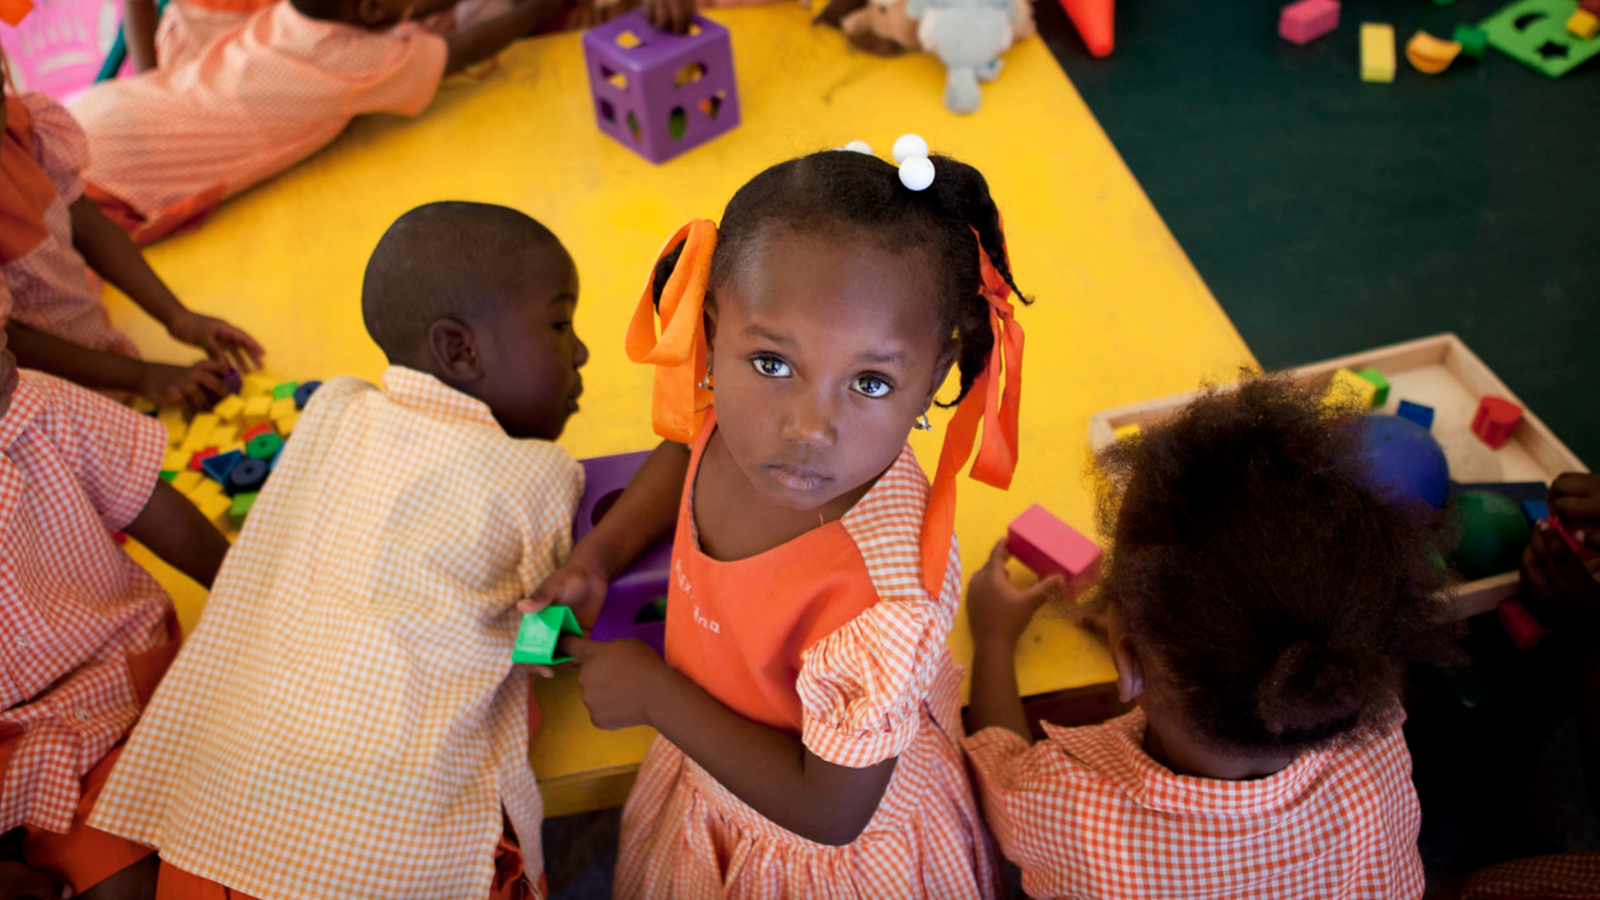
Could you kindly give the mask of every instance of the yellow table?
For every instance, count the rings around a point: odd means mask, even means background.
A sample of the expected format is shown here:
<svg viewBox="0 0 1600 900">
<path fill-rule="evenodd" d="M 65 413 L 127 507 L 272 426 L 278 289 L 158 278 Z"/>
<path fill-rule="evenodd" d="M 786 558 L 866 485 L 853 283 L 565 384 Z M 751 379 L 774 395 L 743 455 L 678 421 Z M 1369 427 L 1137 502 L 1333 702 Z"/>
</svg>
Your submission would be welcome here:
<svg viewBox="0 0 1600 900">
<path fill-rule="evenodd" d="M 375 379 L 385 363 L 360 324 L 359 291 L 365 260 L 384 229 L 405 210 L 435 199 L 480 199 L 519 207 L 548 224 L 572 250 L 584 283 L 577 324 L 592 350 L 585 407 L 561 442 L 578 458 L 649 447 L 649 372 L 625 362 L 622 331 L 662 240 L 688 217 L 717 215 L 733 191 L 765 165 L 797 154 L 862 138 L 884 154 L 901 132 L 920 132 L 934 146 L 981 167 L 1005 213 L 1018 282 L 1038 303 L 1020 314 L 1028 332 L 1022 463 L 1011 493 L 963 482 L 958 523 L 967 572 L 978 566 L 1010 520 L 1029 503 L 1041 502 L 1084 531 L 1093 533 L 1092 499 L 1085 479 L 1087 418 L 1096 410 L 1192 389 L 1203 376 L 1225 376 L 1251 359 L 1248 351 L 1084 104 L 1038 39 L 1009 51 L 1003 76 L 985 89 L 983 110 L 963 119 L 942 108 L 943 67 L 929 54 L 886 61 L 853 53 L 836 32 L 811 27 L 803 9 L 784 4 L 715 13 L 731 29 L 744 117 L 739 129 L 659 168 L 603 136 L 594 124 L 577 34 L 527 41 L 504 54 L 499 69 L 482 84 L 448 86 L 421 120 L 378 118 L 358 122 L 333 147 L 296 169 L 226 205 L 201 229 L 151 248 L 150 260 L 188 304 L 243 324 L 268 346 L 272 371 L 297 380 L 351 374 Z M 531 754 L 552 815 L 619 803 L 650 734 L 642 728 L 608 735 L 590 728 L 572 678 L 538 685 L 547 720 Z M 1037 621 L 1019 656 L 1022 688 L 1031 694 L 1104 682 L 1113 674 L 1104 648 L 1063 620 Z M 114 318 L 153 359 L 191 358 L 120 297 L 111 297 Z M 192 628 L 204 593 L 154 562 Z M 931 466 L 941 434 L 938 420 L 933 434 L 913 436 L 922 459 Z M 965 623 L 958 622 L 950 642 L 959 659 L 971 654 Z"/>
</svg>

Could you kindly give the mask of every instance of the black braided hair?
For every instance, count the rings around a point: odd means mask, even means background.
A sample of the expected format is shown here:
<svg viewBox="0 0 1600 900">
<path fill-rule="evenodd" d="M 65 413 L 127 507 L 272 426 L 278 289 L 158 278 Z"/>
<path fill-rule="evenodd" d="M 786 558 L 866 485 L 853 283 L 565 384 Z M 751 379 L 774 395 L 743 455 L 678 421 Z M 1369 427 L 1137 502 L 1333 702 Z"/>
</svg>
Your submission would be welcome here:
<svg viewBox="0 0 1600 900">
<path fill-rule="evenodd" d="M 938 314 L 947 349 L 955 350 L 961 390 L 950 406 L 962 399 L 987 363 L 993 344 L 987 303 L 980 294 L 979 242 L 1016 296 L 1026 304 L 1009 268 L 999 214 L 983 175 L 975 168 L 948 157 L 931 156 L 936 175 L 932 187 L 919 193 L 902 186 L 895 165 L 870 155 L 848 151 L 825 151 L 779 163 L 756 176 L 734 195 L 723 214 L 706 303 L 713 304 L 717 285 L 725 284 L 766 230 L 777 225 L 796 233 L 853 239 L 867 236 L 889 251 L 920 250 L 932 262 L 943 262 Z M 653 281 L 657 301 L 682 249 L 680 244 L 658 262 Z"/>
</svg>

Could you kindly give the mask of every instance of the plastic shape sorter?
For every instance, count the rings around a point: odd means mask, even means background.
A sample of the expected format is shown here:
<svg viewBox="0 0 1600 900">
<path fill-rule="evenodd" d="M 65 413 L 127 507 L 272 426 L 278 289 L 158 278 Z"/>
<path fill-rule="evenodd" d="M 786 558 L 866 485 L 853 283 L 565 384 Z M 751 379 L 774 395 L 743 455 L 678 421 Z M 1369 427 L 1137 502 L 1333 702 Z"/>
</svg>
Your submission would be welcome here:
<svg viewBox="0 0 1600 900">
<path fill-rule="evenodd" d="M 634 638 L 644 641 L 660 653 L 664 653 L 665 623 L 663 612 L 670 582 L 673 542 L 670 538 L 658 544 L 612 582 L 601 610 L 590 630 L 590 639 L 602 641 Z M 586 473 L 586 487 L 578 505 L 573 531 L 575 542 L 587 535 L 610 509 L 651 452 L 645 451 L 581 461 Z"/>
<path fill-rule="evenodd" d="M 739 125 L 740 115 L 729 33 L 725 27 L 697 15 L 688 34 L 679 36 L 652 26 L 640 10 L 585 33 L 583 44 L 599 129 L 653 162 L 660 164 Z"/>
</svg>

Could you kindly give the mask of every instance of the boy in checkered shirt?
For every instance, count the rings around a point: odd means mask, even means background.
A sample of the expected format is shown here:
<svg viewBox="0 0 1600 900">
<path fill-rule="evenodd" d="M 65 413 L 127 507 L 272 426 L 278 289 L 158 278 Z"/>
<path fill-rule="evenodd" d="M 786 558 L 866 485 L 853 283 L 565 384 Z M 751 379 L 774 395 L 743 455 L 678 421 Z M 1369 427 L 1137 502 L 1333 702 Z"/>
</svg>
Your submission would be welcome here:
<svg viewBox="0 0 1600 900">
<path fill-rule="evenodd" d="M 529 596 L 571 551 L 571 522 L 583 482 L 581 466 L 554 442 L 577 407 L 588 351 L 572 328 L 578 288 L 575 264 L 555 236 L 525 214 L 503 207 L 455 202 L 425 205 L 402 216 L 381 239 L 367 268 L 361 304 L 368 331 L 390 359 L 381 388 L 353 377 L 329 380 L 309 404 L 220 574 L 197 629 L 168 675 L 94 810 L 95 825 L 160 849 L 160 898 L 255 897 L 261 900 L 519 898 L 542 893 L 541 800 L 528 759 L 528 679 L 511 665 L 519 598 Z"/>
<path fill-rule="evenodd" d="M 35 371 L 19 370 L 0 329 L 0 644 L 0 897 L 62 897 L 64 888 L 89 899 L 140 895 L 154 886 L 156 860 L 149 849 L 86 825 L 86 817 L 130 730 L 176 651 L 178 632 L 170 598 L 154 579 L 118 546 L 111 536 L 123 530 L 187 576 L 209 587 L 229 546 L 226 539 L 184 498 L 158 477 L 167 447 L 165 426 L 83 388 Z"/>
<path fill-rule="evenodd" d="M 1317 399 L 1280 378 L 1255 377 L 1232 391 L 1210 390 L 1169 421 L 1104 451 L 1099 461 L 1109 480 L 1101 512 L 1115 543 L 1098 601 L 1122 696 L 1135 710 L 1101 725 L 1066 729 L 1043 722 L 1044 737 L 1035 744 L 1018 693 L 1012 660 L 1019 636 L 1059 581 L 1020 591 L 1007 581 L 1003 543 L 972 581 L 967 605 L 975 647 L 967 748 L 988 821 L 1005 855 L 1022 869 L 1022 885 L 1032 897 L 1146 898 L 1421 898 L 1424 873 L 1416 845 L 1420 816 L 1397 696 L 1406 663 L 1446 651 L 1450 637 L 1438 623 L 1446 573 L 1436 554 L 1429 511 L 1380 495 L 1364 482 L 1359 429 L 1325 419 Z"/>
</svg>

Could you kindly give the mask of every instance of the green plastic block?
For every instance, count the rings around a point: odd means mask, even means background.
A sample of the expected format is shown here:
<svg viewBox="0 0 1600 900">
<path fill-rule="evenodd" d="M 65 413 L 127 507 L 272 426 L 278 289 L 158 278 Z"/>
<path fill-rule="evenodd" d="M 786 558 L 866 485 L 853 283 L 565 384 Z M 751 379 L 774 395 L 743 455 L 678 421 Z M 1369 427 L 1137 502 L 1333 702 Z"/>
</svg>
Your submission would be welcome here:
<svg viewBox="0 0 1600 900">
<path fill-rule="evenodd" d="M 514 662 L 541 665 L 553 665 L 569 661 L 571 656 L 555 656 L 558 638 L 563 634 L 583 637 L 583 632 L 569 607 L 560 605 L 548 606 L 536 613 L 524 615 L 513 651 L 512 658 Z"/>
<path fill-rule="evenodd" d="M 168 470 L 162 470 L 159 474 L 162 481 L 171 483 L 178 473 L 176 471 Z"/>
<path fill-rule="evenodd" d="M 230 512 L 230 516 L 236 525 L 241 524 L 250 512 L 258 496 L 258 492 L 247 492 L 234 495 Z"/>
<path fill-rule="evenodd" d="M 1600 53 L 1600 37 L 1581 39 L 1567 31 L 1566 23 L 1578 5 L 1574 0 L 1519 0 L 1479 24 L 1488 36 L 1488 43 L 1505 54 L 1553 78 L 1560 76 Z"/>
<path fill-rule="evenodd" d="M 264 460 L 271 460 L 281 449 L 283 445 L 283 439 L 278 435 L 270 432 L 258 435 L 250 440 L 246 447 L 245 453 L 247 457 Z"/>
<path fill-rule="evenodd" d="M 1377 388 L 1373 401 L 1373 407 L 1382 407 L 1388 398 L 1390 387 L 1388 380 L 1375 368 L 1367 368 L 1356 373 L 1359 377 L 1371 383 Z"/>
<path fill-rule="evenodd" d="M 1487 47 L 1488 36 L 1486 32 L 1479 28 L 1463 23 L 1456 26 L 1450 40 L 1460 44 L 1462 48 L 1461 53 L 1474 59 L 1481 59 Z"/>
<path fill-rule="evenodd" d="M 291 381 L 278 384 L 273 389 L 272 395 L 274 400 L 293 399 L 298 386 L 298 382 Z"/>
</svg>

